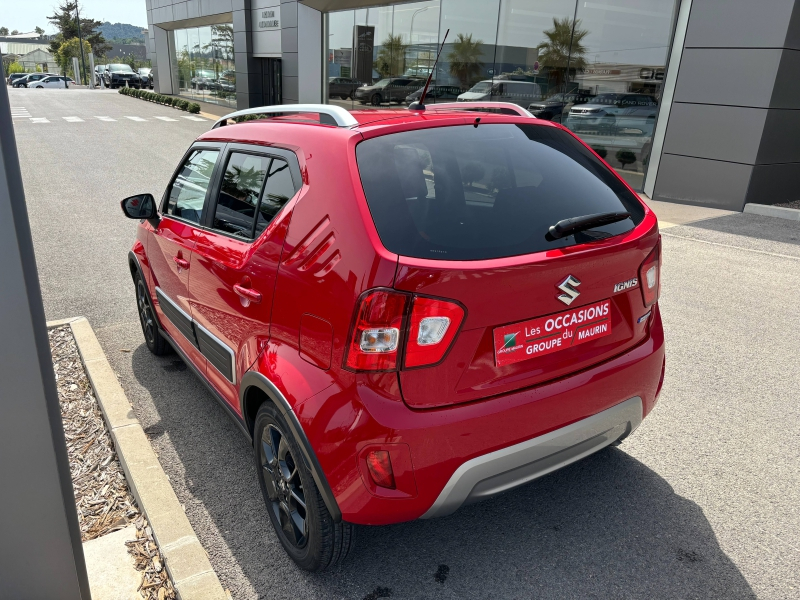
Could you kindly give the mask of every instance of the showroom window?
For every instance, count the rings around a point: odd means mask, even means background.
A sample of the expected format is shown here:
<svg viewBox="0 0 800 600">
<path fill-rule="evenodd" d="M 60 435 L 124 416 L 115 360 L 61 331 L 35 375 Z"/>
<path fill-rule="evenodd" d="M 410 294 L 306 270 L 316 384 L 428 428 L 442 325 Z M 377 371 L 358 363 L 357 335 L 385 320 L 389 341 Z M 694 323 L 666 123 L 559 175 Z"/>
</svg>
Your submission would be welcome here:
<svg viewBox="0 0 800 600">
<path fill-rule="evenodd" d="M 177 90 L 177 94 L 195 100 L 236 107 L 236 95 L 233 32 L 232 24 L 219 24 L 208 26 L 175 30 L 172 34 L 174 43 L 172 55 L 173 89 Z"/>
<path fill-rule="evenodd" d="M 380 7 L 327 13 L 327 78 L 326 101 L 349 109 L 369 107 L 386 109 L 404 107 L 418 99 L 446 30 L 450 30 L 432 81 L 427 103 L 486 100 L 512 102 L 532 111 L 538 118 L 562 123 L 583 139 L 636 189 L 641 189 L 648 164 L 665 74 L 667 58 L 679 0 L 431 0 Z"/>
</svg>

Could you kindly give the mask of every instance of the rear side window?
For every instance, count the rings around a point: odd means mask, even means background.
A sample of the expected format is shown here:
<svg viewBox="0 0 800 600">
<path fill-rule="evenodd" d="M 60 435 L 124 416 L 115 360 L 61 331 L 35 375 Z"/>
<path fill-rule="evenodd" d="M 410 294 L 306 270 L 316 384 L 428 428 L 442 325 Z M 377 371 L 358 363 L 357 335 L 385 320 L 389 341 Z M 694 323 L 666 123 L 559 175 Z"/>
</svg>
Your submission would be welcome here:
<svg viewBox="0 0 800 600">
<path fill-rule="evenodd" d="M 554 128 L 533 125 L 487 124 L 436 128 L 396 133 L 363 141 L 357 147 L 357 160 L 364 192 L 381 241 L 387 249 L 401 255 L 440 260 L 478 260 L 520 255 L 569 246 L 620 234 L 630 230 L 643 219 L 644 210 L 640 202 L 608 168 L 568 133 Z M 599 213 L 628 211 L 632 218 L 552 241 L 546 238 L 549 227 L 564 219 Z"/>
</svg>

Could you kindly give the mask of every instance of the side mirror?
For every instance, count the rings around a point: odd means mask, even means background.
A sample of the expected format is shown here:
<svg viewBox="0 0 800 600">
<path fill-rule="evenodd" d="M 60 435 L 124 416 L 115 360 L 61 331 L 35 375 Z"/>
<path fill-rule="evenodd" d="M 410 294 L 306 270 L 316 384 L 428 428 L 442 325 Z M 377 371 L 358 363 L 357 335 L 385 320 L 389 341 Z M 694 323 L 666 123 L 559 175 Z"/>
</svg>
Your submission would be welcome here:
<svg viewBox="0 0 800 600">
<path fill-rule="evenodd" d="M 156 203 L 154 198 L 150 193 L 128 197 L 121 201 L 120 205 L 125 216 L 131 219 L 152 219 L 157 217 Z"/>
</svg>

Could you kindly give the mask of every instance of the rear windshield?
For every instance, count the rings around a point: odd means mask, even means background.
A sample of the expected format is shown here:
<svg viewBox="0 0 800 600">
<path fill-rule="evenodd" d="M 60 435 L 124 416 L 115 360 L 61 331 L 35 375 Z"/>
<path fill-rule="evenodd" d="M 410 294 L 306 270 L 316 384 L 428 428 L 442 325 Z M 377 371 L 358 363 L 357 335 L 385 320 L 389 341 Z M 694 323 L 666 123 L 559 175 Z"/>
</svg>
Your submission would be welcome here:
<svg viewBox="0 0 800 600">
<path fill-rule="evenodd" d="M 401 255 L 439 260 L 478 260 L 520 255 L 570 246 L 627 232 L 643 219 L 644 209 L 639 201 L 610 170 L 568 133 L 554 128 L 534 125 L 490 124 L 474 127 L 470 124 L 396 133 L 363 141 L 357 147 L 357 160 L 364 192 L 381 241 L 388 250 Z M 550 226 L 564 219 L 593 214 L 628 211 L 632 218 L 552 241 L 545 238 Z"/>
</svg>

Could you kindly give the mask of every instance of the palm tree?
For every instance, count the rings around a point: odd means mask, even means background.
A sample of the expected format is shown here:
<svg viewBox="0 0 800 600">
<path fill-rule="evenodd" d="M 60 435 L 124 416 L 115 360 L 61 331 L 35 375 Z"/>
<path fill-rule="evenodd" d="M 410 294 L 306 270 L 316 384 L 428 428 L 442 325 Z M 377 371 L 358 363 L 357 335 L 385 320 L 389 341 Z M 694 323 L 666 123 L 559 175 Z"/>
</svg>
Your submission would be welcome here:
<svg viewBox="0 0 800 600">
<path fill-rule="evenodd" d="M 458 33 L 453 44 L 453 49 L 447 54 L 447 59 L 450 64 L 450 73 L 454 76 L 459 79 L 462 89 L 468 89 L 470 86 L 479 75 L 484 64 L 480 59 L 482 58 L 482 40 L 472 40 L 472 34 L 468 34 Z"/>
<path fill-rule="evenodd" d="M 586 65 L 585 56 L 587 49 L 581 41 L 589 34 L 588 30 L 580 29 L 581 20 L 572 21 L 567 16 L 562 19 L 553 18 L 553 27 L 543 32 L 547 40 L 537 47 L 539 59 L 542 65 L 549 68 L 551 73 L 555 75 L 556 85 L 561 85 L 562 81 L 568 80 L 569 76 L 568 70 L 572 72 L 584 69 Z"/>
<path fill-rule="evenodd" d="M 375 68 L 382 77 L 394 76 L 403 74 L 405 70 L 405 53 L 407 46 L 403 41 L 402 34 L 395 35 L 389 34 L 382 44 L 380 49 L 377 54 L 377 58 L 375 62 Z"/>
</svg>

